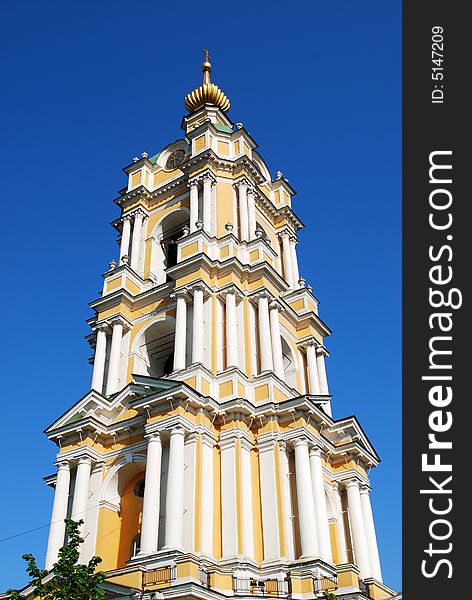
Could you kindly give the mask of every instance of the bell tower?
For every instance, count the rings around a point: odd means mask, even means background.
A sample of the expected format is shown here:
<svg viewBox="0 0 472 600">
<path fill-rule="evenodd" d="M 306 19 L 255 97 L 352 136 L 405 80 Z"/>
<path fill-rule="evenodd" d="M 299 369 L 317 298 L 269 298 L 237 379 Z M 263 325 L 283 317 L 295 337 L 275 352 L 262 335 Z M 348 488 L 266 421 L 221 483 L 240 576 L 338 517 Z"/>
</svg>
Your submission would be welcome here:
<svg viewBox="0 0 472 600">
<path fill-rule="evenodd" d="M 252 137 L 242 124 L 229 120 L 230 100 L 211 79 L 211 59 L 205 51 L 202 84 L 186 96 L 183 136 L 152 156 L 144 152 L 123 169 L 128 181 L 115 201 L 121 216 L 112 223 L 119 237 L 119 254 L 104 274 L 102 295 L 91 302 L 90 334 L 87 339 L 93 349 L 91 390 L 45 432 L 58 446 L 57 473 L 46 480 L 55 490 L 45 568 L 51 568 L 64 541 L 64 518 L 84 519 L 82 560 L 101 555 L 109 598 L 158 591 L 173 597 L 215 596 L 323 597 L 323 591 L 333 591 L 339 596 L 389 598 L 393 592 L 383 583 L 370 500 L 369 472 L 380 460 L 355 417 L 333 419 L 326 368 L 328 327 L 321 318 L 313 288 L 299 274 L 296 233 L 304 226 L 291 207 L 295 191 L 280 171 L 273 179 Z"/>
</svg>

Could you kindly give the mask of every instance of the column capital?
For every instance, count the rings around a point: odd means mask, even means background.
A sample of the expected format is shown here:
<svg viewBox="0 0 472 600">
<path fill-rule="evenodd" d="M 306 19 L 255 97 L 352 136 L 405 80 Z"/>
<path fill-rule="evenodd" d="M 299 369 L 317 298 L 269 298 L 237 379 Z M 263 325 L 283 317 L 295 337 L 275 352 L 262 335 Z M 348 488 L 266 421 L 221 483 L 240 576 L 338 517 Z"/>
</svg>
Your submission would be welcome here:
<svg viewBox="0 0 472 600">
<path fill-rule="evenodd" d="M 273 294 L 271 294 L 268 290 L 264 289 L 256 291 L 252 294 L 251 294 L 250 298 L 253 302 L 258 303 L 258 301 L 262 298 L 266 298 L 269 303 L 270 303 L 277 300 L 276 299 Z"/>
<path fill-rule="evenodd" d="M 84 464 L 86 464 L 90 466 L 92 465 L 92 460 L 91 458 L 87 456 L 82 456 L 84 457 L 79 457 L 77 461 L 77 465 Z"/>
<path fill-rule="evenodd" d="M 199 184 L 199 179 L 197 178 L 192 178 L 194 179 L 190 179 L 187 183 L 187 187 L 189 188 L 196 187 L 198 188 Z"/>
<path fill-rule="evenodd" d="M 211 290 L 207 284 L 202 281 L 198 281 L 196 282 L 191 284 L 187 286 L 187 291 L 188 289 L 189 293 L 193 295 L 193 294 L 196 290 L 200 290 L 204 293 L 204 297 L 209 297 L 207 296 L 211 295 Z"/>
<path fill-rule="evenodd" d="M 153 432 L 145 436 L 145 440 L 146 438 L 148 440 L 148 444 L 153 443 L 162 443 L 160 431 L 153 431 Z"/>
<path fill-rule="evenodd" d="M 343 481 L 346 489 L 347 489 L 355 487 L 358 489 L 360 488 L 360 482 L 358 479 L 354 478 Z"/>
<path fill-rule="evenodd" d="M 279 300 L 273 297 L 272 296 L 272 300 L 269 300 L 269 310 L 277 310 L 281 315 L 284 311 L 285 313 L 285 308 Z"/>
<path fill-rule="evenodd" d="M 302 340 L 297 344 L 299 348 L 305 350 L 309 347 L 313 347 L 316 349 L 319 345 L 319 344 L 314 337 L 310 337 L 310 338 Z"/>
<path fill-rule="evenodd" d="M 70 471 L 70 465 L 68 460 L 64 459 L 59 459 L 55 464 L 57 468 L 58 472 L 60 470 L 65 470 Z"/>
<path fill-rule="evenodd" d="M 291 440 L 294 448 L 301 447 L 299 446 L 304 446 L 308 448 L 309 442 L 309 440 L 305 437 L 301 437 L 301 436 Z"/>
<path fill-rule="evenodd" d="M 93 327 L 93 331 L 98 333 L 98 331 L 102 331 L 106 333 L 109 333 L 110 331 L 110 324 L 105 321 L 102 321 L 98 323 Z"/>
<path fill-rule="evenodd" d="M 219 291 L 219 294 L 222 298 L 226 299 L 227 294 L 232 294 L 235 296 L 236 300 L 237 301 L 243 298 L 244 294 L 235 285 L 231 285 Z"/>
<path fill-rule="evenodd" d="M 216 444 L 217 443 L 213 435 L 206 431 L 200 431 L 199 433 L 201 440 L 202 444 L 207 446 L 211 448 L 213 448 Z"/>
<path fill-rule="evenodd" d="M 360 485 L 360 493 L 370 495 L 371 491 L 372 491 L 371 488 L 370 484 L 363 482 Z"/>
<path fill-rule="evenodd" d="M 132 328 L 132 324 L 124 317 L 121 315 L 115 315 L 108 320 L 108 324 L 112 327 L 113 327 L 118 324 L 122 326 L 124 330 L 128 330 Z"/>
<path fill-rule="evenodd" d="M 294 235 L 292 231 L 288 229 L 284 229 L 277 233 L 277 234 L 281 239 L 288 238 L 290 241 L 290 238 Z"/>
<path fill-rule="evenodd" d="M 131 221 L 132 219 L 132 215 L 131 213 L 127 213 L 121 217 L 120 220 L 123 224 L 126 221 Z"/>
<path fill-rule="evenodd" d="M 316 349 L 316 352 L 318 356 L 320 356 L 329 357 L 329 353 L 325 346 L 321 344 L 319 344 Z"/>
<path fill-rule="evenodd" d="M 233 184 L 233 187 L 240 188 L 244 188 L 248 189 L 250 186 L 251 185 L 249 180 L 245 177 L 242 177 Z"/>
<path fill-rule="evenodd" d="M 310 456 L 315 456 L 321 458 L 323 457 L 324 451 L 321 447 L 315 445 L 311 445 L 313 446 L 310 446 L 309 451 Z"/>
<path fill-rule="evenodd" d="M 190 299 L 190 295 L 187 289 L 179 289 L 170 294 L 170 299 L 184 298 L 186 302 Z"/>
<path fill-rule="evenodd" d="M 141 218 L 143 219 L 147 217 L 148 216 L 144 209 L 140 207 L 138 207 L 130 212 L 130 213 L 127 214 L 135 219 L 136 218 Z"/>
<path fill-rule="evenodd" d="M 182 426 L 178 425 L 176 425 L 172 427 L 170 431 L 170 437 L 176 436 L 178 435 L 185 436 L 185 430 Z"/>
<path fill-rule="evenodd" d="M 197 179 L 203 182 L 210 180 L 211 184 L 214 185 L 216 184 L 216 179 L 214 175 L 208 171 L 204 172 L 206 173 L 201 174 Z"/>
</svg>

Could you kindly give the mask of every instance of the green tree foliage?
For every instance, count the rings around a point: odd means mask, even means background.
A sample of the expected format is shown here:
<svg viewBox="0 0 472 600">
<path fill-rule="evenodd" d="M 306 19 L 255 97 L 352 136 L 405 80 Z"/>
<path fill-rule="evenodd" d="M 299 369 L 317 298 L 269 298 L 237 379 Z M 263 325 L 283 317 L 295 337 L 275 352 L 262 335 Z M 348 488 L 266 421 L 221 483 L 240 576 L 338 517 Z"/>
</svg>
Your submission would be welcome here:
<svg viewBox="0 0 472 600">
<path fill-rule="evenodd" d="M 83 521 L 76 522 L 71 519 L 65 519 L 67 544 L 60 549 L 58 560 L 50 571 L 39 569 L 34 556 L 30 554 L 26 554 L 21 557 L 27 562 L 27 572 L 31 579 L 29 584 L 35 591 L 35 596 L 43 600 L 104 600 L 105 593 L 101 585 L 107 575 L 103 572 L 96 572 L 97 565 L 101 562 L 101 558 L 95 556 L 86 564 L 78 564 L 80 554 L 79 549 L 84 540 L 80 535 L 79 528 Z M 25 596 L 15 590 L 8 590 L 12 600 L 24 600 Z M 53 577 L 43 584 L 45 578 L 49 573 L 53 573 Z"/>
</svg>

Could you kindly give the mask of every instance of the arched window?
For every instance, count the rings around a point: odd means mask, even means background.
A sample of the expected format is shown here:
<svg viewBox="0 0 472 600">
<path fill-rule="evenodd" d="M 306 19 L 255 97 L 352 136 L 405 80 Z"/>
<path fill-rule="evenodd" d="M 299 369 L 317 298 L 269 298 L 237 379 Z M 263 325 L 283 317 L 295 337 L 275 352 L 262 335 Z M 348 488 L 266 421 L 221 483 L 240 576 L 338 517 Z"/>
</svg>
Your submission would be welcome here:
<svg viewBox="0 0 472 600">
<path fill-rule="evenodd" d="M 291 387 L 296 388 L 296 377 L 297 367 L 294 355 L 289 345 L 285 339 L 281 338 L 283 360 L 284 374 L 284 379 L 287 384 Z"/>
<path fill-rule="evenodd" d="M 141 536 L 142 535 L 138 534 L 133 539 L 131 543 L 130 554 L 130 558 L 133 558 L 139 554 L 140 550 L 140 546 Z"/>
<path fill-rule="evenodd" d="M 135 357 L 135 372 L 139 374 L 146 375 L 157 378 L 169 375 L 173 371 L 174 349 L 175 321 L 170 318 L 154 321 L 138 338 L 133 346 Z"/>
<path fill-rule="evenodd" d="M 151 271 L 159 284 L 171 280 L 166 271 L 177 264 L 178 250 L 178 241 L 183 235 L 183 227 L 189 224 L 189 215 L 187 210 L 179 209 L 170 213 L 158 223 L 152 235 L 153 240 L 151 260 Z"/>
</svg>

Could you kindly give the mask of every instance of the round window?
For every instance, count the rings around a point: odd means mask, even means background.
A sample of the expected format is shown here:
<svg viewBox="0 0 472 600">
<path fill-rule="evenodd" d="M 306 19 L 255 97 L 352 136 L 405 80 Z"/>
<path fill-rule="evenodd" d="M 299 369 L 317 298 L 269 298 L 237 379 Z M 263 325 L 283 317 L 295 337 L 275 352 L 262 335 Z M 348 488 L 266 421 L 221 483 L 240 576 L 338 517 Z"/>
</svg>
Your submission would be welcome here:
<svg viewBox="0 0 472 600">
<path fill-rule="evenodd" d="M 171 153 L 167 159 L 166 164 L 166 169 L 174 170 L 181 164 L 184 162 L 186 154 L 183 149 L 178 149 Z"/>
</svg>

